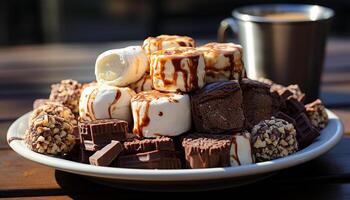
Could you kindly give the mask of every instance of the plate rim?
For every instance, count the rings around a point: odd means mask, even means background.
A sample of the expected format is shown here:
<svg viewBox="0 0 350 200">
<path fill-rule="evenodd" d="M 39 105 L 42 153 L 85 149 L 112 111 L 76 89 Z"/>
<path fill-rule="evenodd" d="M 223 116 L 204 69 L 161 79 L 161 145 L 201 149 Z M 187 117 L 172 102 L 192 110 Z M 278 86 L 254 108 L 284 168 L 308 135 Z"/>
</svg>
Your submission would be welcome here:
<svg viewBox="0 0 350 200">
<path fill-rule="evenodd" d="M 9 146 L 17 153 L 23 157 L 34 162 L 64 171 L 77 174 L 103 178 L 127 180 L 154 181 L 185 181 L 208 180 L 227 178 L 235 178 L 272 172 L 301 164 L 311 160 L 325 153 L 335 146 L 342 138 L 344 130 L 343 124 L 337 115 L 327 109 L 327 113 L 330 119 L 334 120 L 336 129 L 331 132 L 335 133 L 326 141 L 308 151 L 306 151 L 310 146 L 296 153 L 283 158 L 265 162 L 258 163 L 235 167 L 195 169 L 178 169 L 174 170 L 168 169 L 163 170 L 145 169 L 134 169 L 111 167 L 107 167 L 95 166 L 62 159 L 40 154 L 32 151 L 23 145 L 23 141 L 15 140 L 9 143 Z M 16 129 L 19 127 L 25 118 L 29 116 L 31 112 L 28 112 L 20 117 L 12 123 L 7 132 L 7 142 L 9 138 L 18 136 Z"/>
</svg>

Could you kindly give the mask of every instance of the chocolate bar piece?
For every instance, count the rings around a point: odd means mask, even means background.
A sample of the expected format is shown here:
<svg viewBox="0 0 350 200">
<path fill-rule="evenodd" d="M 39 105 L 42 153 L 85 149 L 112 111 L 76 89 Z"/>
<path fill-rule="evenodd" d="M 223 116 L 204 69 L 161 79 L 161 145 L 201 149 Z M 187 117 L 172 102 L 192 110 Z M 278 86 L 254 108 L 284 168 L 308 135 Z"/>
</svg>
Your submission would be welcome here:
<svg viewBox="0 0 350 200">
<path fill-rule="evenodd" d="M 242 92 L 238 82 L 239 81 L 231 81 L 215 82 L 207 85 L 201 89 L 195 92 L 191 96 L 191 101 L 192 117 L 196 131 L 203 133 L 207 133 L 214 134 L 222 133 L 228 131 L 238 131 L 244 129 L 244 123 L 245 119 L 242 106 Z"/>
<path fill-rule="evenodd" d="M 95 152 L 89 151 L 87 151 L 82 148 L 78 145 L 76 145 L 72 150 L 72 151 L 67 154 L 63 155 L 63 158 L 69 160 L 82 163 L 88 164 L 89 162 L 89 157 Z"/>
<path fill-rule="evenodd" d="M 225 167 L 230 166 L 230 152 L 232 136 L 228 135 L 220 135 L 198 134 L 191 134 L 184 137 L 182 143 L 185 152 L 186 164 L 188 168 L 202 168 L 221 167 Z"/>
<path fill-rule="evenodd" d="M 79 123 L 79 128 L 81 144 L 84 146 L 85 150 L 92 151 L 96 151 L 103 148 L 105 145 L 109 144 L 112 140 L 121 141 L 126 141 L 126 135 L 128 131 L 128 124 L 125 120 L 111 119 L 104 119 L 102 120 L 88 121 Z"/>
<path fill-rule="evenodd" d="M 305 108 L 303 103 L 299 102 L 297 99 L 293 98 L 290 98 L 286 100 L 286 110 L 285 112 L 290 116 L 294 118 L 300 114 L 301 113 L 305 112 Z"/>
<path fill-rule="evenodd" d="M 315 138 L 317 138 L 320 134 L 320 133 L 312 124 L 308 118 L 305 113 L 301 113 L 295 118 L 296 124 L 297 136 L 297 140 L 300 148 L 304 148 L 311 144 Z"/>
<path fill-rule="evenodd" d="M 291 117 L 284 113 L 280 111 L 278 112 L 274 115 L 276 117 L 274 118 L 282 119 L 294 125 L 295 127 L 296 123 L 295 120 Z"/>
<path fill-rule="evenodd" d="M 175 149 L 174 144 L 172 139 L 168 137 L 156 137 L 158 138 L 148 139 L 144 139 L 142 140 L 135 138 L 129 141 L 124 142 L 124 154 L 133 154 L 151 151 L 155 150 L 168 151 L 174 151 Z"/>
<path fill-rule="evenodd" d="M 111 141 L 111 143 L 107 145 L 100 150 L 94 153 L 89 159 L 91 165 L 102 166 L 107 166 L 111 164 L 123 150 L 123 145 L 118 141 Z"/>
<path fill-rule="evenodd" d="M 181 163 L 179 158 L 177 157 L 176 152 L 172 151 L 163 151 L 156 150 L 152 151 L 146 152 L 130 155 L 122 155 L 118 157 L 117 162 L 117 166 L 120 167 L 127 168 L 148 169 L 177 169 L 181 168 Z"/>
<path fill-rule="evenodd" d="M 248 79 L 243 79 L 240 84 L 243 94 L 243 104 L 244 114 L 246 119 L 245 128 L 250 129 L 255 125 L 259 123 L 260 121 L 269 119 L 279 110 L 280 106 L 280 97 L 275 93 L 270 92 L 270 86 L 266 84 L 261 82 Z"/>
</svg>

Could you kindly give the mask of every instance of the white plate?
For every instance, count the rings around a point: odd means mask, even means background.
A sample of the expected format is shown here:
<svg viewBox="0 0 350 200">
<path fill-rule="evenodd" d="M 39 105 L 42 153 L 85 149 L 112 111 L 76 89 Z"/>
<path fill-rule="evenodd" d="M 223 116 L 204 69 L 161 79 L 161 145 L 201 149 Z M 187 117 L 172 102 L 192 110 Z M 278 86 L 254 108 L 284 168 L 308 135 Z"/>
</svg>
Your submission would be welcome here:
<svg viewBox="0 0 350 200">
<path fill-rule="evenodd" d="M 19 154 L 24 157 L 35 162 L 68 172 L 99 178 L 99 180 L 104 179 L 126 182 L 152 182 L 165 182 L 194 181 L 226 179 L 230 179 L 243 180 L 247 178 L 274 172 L 278 170 L 298 165 L 313 159 L 325 153 L 337 144 L 343 136 L 343 125 L 337 116 L 327 109 L 330 120 L 326 128 L 322 130 L 321 135 L 316 141 L 306 148 L 289 156 L 271 161 L 236 167 L 217 168 L 197 169 L 162 170 L 134 169 L 121 168 L 103 167 L 88 165 L 49 156 L 33 152 L 26 147 L 23 141 L 17 140 L 10 142 L 11 148 Z M 27 113 L 15 121 L 10 127 L 7 134 L 7 138 L 16 137 L 22 137 L 27 126 L 28 117 L 30 113 Z"/>
</svg>

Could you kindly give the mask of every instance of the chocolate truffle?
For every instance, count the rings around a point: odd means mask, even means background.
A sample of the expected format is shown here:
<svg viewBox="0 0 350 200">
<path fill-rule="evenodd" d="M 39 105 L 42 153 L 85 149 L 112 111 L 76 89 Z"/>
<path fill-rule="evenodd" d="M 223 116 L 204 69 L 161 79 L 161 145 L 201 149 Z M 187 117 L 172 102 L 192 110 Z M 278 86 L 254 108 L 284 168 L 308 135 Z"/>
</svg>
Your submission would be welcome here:
<svg viewBox="0 0 350 200">
<path fill-rule="evenodd" d="M 245 124 L 247 129 L 251 129 L 255 125 L 261 121 L 269 119 L 275 113 L 279 110 L 280 104 L 280 97 L 276 94 L 270 92 L 270 86 L 264 83 L 258 81 L 247 79 L 242 79 L 241 83 L 240 83 L 243 95 L 243 107 L 244 113 L 246 120 Z"/>
<path fill-rule="evenodd" d="M 294 125 L 284 120 L 272 117 L 271 119 L 262 121 L 253 127 L 252 132 L 252 139 L 253 153 L 257 162 L 267 161 L 279 158 L 284 157 L 297 151 L 298 149 L 298 145 L 296 137 L 296 130 L 294 127 Z"/>
<path fill-rule="evenodd" d="M 244 121 L 245 119 L 242 107 L 242 93 L 238 81 L 234 80 L 231 81 L 217 82 L 206 85 L 204 88 L 195 92 L 191 95 L 191 103 L 192 117 L 196 131 L 203 133 L 211 133 L 216 134 L 228 131 L 238 131 L 244 129 Z"/>
<path fill-rule="evenodd" d="M 63 118 L 56 116 L 43 113 L 43 114 L 35 118 L 30 125 L 25 134 L 25 142 L 28 147 L 32 150 L 39 153 L 56 155 L 59 154 L 63 154 L 68 152 L 72 150 L 75 144 L 75 138 L 73 134 L 73 127 L 71 123 Z"/>
<path fill-rule="evenodd" d="M 63 118 L 68 121 L 74 126 L 77 125 L 77 120 L 76 120 L 74 115 L 71 110 L 67 107 L 63 106 L 61 103 L 48 101 L 49 102 L 46 102 L 41 106 L 33 110 L 33 111 L 30 118 L 29 123 L 32 123 L 37 117 L 43 115 L 41 114 L 46 114 L 55 116 Z"/>
<path fill-rule="evenodd" d="M 325 107 L 320 99 L 318 99 L 313 102 L 306 105 L 305 106 L 307 115 L 313 125 L 319 130 L 325 128 L 328 122 L 328 116 L 326 112 Z"/>
<path fill-rule="evenodd" d="M 204 168 L 221 167 L 225 167 L 230 166 L 230 157 L 231 141 L 232 137 L 228 135 L 222 135 L 200 134 L 191 134 L 183 138 L 182 145 L 184 148 L 185 154 L 186 164 L 188 168 Z"/>
<path fill-rule="evenodd" d="M 264 78 L 259 78 L 258 81 L 262 82 L 271 86 L 270 90 L 272 91 L 270 92 L 276 92 L 280 95 L 282 95 L 287 89 L 290 93 L 289 98 L 291 97 L 296 99 L 299 101 L 303 102 L 305 98 L 305 93 L 302 92 L 300 88 L 297 84 L 294 84 L 286 86 L 281 85 L 273 82 L 272 80 Z"/>
<path fill-rule="evenodd" d="M 71 109 L 74 114 L 78 117 L 79 113 L 79 101 L 81 93 L 82 85 L 76 81 L 68 79 L 69 80 L 63 80 L 59 83 L 57 84 L 53 84 L 51 87 L 51 93 L 49 99 L 52 101 L 56 101 L 61 103 L 65 106 Z"/>
</svg>

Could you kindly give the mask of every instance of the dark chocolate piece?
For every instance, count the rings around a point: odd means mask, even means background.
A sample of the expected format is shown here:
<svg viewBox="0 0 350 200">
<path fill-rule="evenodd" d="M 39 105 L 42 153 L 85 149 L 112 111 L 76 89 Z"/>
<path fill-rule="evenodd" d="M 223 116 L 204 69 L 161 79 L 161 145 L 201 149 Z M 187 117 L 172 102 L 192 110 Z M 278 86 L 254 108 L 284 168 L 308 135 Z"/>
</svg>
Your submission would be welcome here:
<svg viewBox="0 0 350 200">
<path fill-rule="evenodd" d="M 282 119 L 288 122 L 293 124 L 295 127 L 296 123 L 295 120 L 291 117 L 284 113 L 280 111 L 278 112 L 274 115 L 276 119 L 277 118 Z"/>
<path fill-rule="evenodd" d="M 117 162 L 117 166 L 120 167 L 127 168 L 148 169 L 179 169 L 181 168 L 181 164 L 180 160 L 174 151 L 163 151 L 156 150 L 152 151 L 146 152 L 130 155 L 122 155 L 118 157 Z"/>
<path fill-rule="evenodd" d="M 304 148 L 311 144 L 320 134 L 320 133 L 312 124 L 308 117 L 307 117 L 305 113 L 301 113 L 295 118 L 296 124 L 297 135 L 297 139 L 300 148 Z"/>
<path fill-rule="evenodd" d="M 204 133 L 209 133 L 216 134 L 225 132 L 230 131 L 241 131 L 244 127 L 244 115 L 242 107 L 242 93 L 238 81 L 231 80 L 233 81 L 216 82 L 207 85 L 201 89 L 195 92 L 191 96 L 191 101 L 192 117 L 196 131 Z"/>
<path fill-rule="evenodd" d="M 248 79 L 242 79 L 242 81 L 240 82 L 243 95 L 243 105 L 244 113 L 246 120 L 245 125 L 247 129 L 251 129 L 255 125 L 263 120 L 271 119 L 269 118 L 274 115 L 279 109 L 281 104 L 279 96 L 275 93 L 270 92 L 270 86 L 267 84 L 261 82 Z"/>
<path fill-rule="evenodd" d="M 111 140 L 122 141 L 126 141 L 126 135 L 128 131 L 128 124 L 125 120 L 111 119 L 106 119 L 102 120 L 88 121 L 79 123 L 79 127 L 80 137 L 81 143 L 86 150 L 91 151 L 95 151 L 103 148 L 103 147 L 111 142 Z"/>
<path fill-rule="evenodd" d="M 200 134 L 191 134 L 184 137 L 182 142 L 182 146 L 184 147 L 185 154 L 186 164 L 188 168 L 204 168 L 221 167 L 225 167 L 230 166 L 230 152 L 232 136 L 228 135 L 222 135 Z"/>
<path fill-rule="evenodd" d="M 72 151 L 67 154 L 64 155 L 63 158 L 69 160 L 82 163 L 88 164 L 89 162 L 89 157 L 95 152 L 89 151 L 87 151 L 82 148 L 78 145 L 76 145 L 72 150 Z"/>
<path fill-rule="evenodd" d="M 293 98 L 290 98 L 286 100 L 286 108 L 285 113 L 294 118 L 300 114 L 301 113 L 305 112 L 305 108 L 303 103 L 299 102 L 297 99 Z"/>
<path fill-rule="evenodd" d="M 168 151 L 173 151 L 175 150 L 173 141 L 171 138 L 165 137 L 156 137 L 158 138 L 146 139 L 141 140 L 136 138 L 135 138 L 129 141 L 124 142 L 124 154 L 133 154 L 151 151 L 155 150 Z"/>
<path fill-rule="evenodd" d="M 96 152 L 91 156 L 90 155 L 89 159 L 91 165 L 102 166 L 107 166 L 111 164 L 123 150 L 123 145 L 118 141 L 111 141 L 111 143 L 107 145 L 100 150 Z"/>
</svg>

